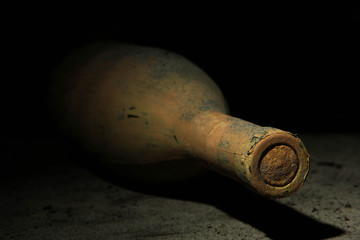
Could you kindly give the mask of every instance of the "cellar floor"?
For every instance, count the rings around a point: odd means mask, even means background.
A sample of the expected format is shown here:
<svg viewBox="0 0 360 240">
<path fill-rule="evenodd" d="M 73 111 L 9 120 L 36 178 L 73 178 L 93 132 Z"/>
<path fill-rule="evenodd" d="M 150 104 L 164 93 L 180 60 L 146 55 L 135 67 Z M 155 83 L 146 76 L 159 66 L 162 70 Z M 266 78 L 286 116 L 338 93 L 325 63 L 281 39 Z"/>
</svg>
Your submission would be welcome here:
<svg viewBox="0 0 360 240">
<path fill-rule="evenodd" d="M 302 188 L 292 196 L 278 200 L 268 200 L 255 195 L 244 188 L 238 183 L 224 177 L 209 173 L 194 179 L 174 184 L 160 185 L 137 184 L 112 176 L 101 170 L 72 161 L 69 152 L 63 144 L 54 139 L 33 139 L 1 140 L 2 159 L 1 163 L 0 212 L 0 239 L 209 239 L 360 239 L 360 135 L 352 134 L 300 134 L 311 156 L 311 169 L 307 180 Z"/>
</svg>

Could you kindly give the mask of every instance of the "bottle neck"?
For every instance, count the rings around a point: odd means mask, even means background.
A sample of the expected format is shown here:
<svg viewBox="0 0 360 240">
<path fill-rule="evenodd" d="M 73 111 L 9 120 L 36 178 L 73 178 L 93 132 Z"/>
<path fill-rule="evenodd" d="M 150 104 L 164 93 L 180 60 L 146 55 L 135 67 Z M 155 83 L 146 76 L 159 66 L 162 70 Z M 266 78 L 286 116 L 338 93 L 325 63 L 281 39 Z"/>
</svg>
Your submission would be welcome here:
<svg viewBox="0 0 360 240">
<path fill-rule="evenodd" d="M 185 125 L 182 134 L 181 134 L 184 140 L 184 145 L 186 149 L 191 155 L 206 161 L 211 169 L 217 169 L 217 153 L 218 143 L 224 133 L 225 129 L 227 129 L 230 122 L 228 120 L 233 118 L 229 116 L 219 112 L 207 111 L 199 114 L 192 119 L 189 123 Z"/>
<path fill-rule="evenodd" d="M 209 168 L 215 171 L 240 181 L 259 194 L 274 198 L 287 196 L 296 191 L 302 184 L 306 176 L 309 169 L 309 164 L 308 155 L 305 148 L 300 139 L 289 133 L 275 128 L 266 127 L 262 127 L 240 119 L 222 113 L 210 111 L 206 111 L 197 115 L 180 130 L 184 147 L 191 155 L 206 161 Z"/>
<path fill-rule="evenodd" d="M 184 144 L 187 151 L 192 155 L 206 161 L 209 168 L 213 170 L 237 179 L 235 157 L 238 155 L 242 155 L 243 151 L 248 152 L 245 146 L 250 140 L 265 134 L 269 131 L 275 132 L 278 129 L 262 127 L 238 118 L 232 117 L 223 113 L 211 111 L 207 111 L 199 114 L 192 119 L 186 127 L 182 135 L 184 140 Z"/>
</svg>

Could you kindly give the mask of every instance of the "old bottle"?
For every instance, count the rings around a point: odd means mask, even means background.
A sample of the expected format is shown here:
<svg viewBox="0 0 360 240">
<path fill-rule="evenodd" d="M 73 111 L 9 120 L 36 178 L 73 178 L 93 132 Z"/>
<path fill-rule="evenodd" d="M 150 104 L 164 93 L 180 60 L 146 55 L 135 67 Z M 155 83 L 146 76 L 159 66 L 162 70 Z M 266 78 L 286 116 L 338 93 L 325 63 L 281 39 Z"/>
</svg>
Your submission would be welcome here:
<svg viewBox="0 0 360 240">
<path fill-rule="evenodd" d="M 220 90 L 207 74 L 182 56 L 160 49 L 134 45 L 114 43 L 99 43 L 86 46 L 76 51 L 60 64 L 56 71 L 50 88 L 51 104 L 56 121 L 62 131 L 89 150 L 101 154 L 108 163 L 133 166 L 136 172 L 136 164 L 150 167 L 152 163 L 165 162 L 182 162 L 192 168 L 188 159 L 201 159 L 208 168 L 237 180 L 258 194 L 271 198 L 280 198 L 290 195 L 300 188 L 305 180 L 309 169 L 309 156 L 301 140 L 291 133 L 269 127 L 263 127 L 228 115 L 227 105 Z"/>
</svg>

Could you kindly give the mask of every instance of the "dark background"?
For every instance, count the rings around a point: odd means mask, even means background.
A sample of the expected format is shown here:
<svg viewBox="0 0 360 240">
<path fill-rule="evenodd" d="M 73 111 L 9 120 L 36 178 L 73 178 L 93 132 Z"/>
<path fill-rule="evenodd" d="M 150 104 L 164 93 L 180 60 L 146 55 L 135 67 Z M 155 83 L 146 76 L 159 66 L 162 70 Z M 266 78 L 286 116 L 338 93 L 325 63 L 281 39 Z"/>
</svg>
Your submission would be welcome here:
<svg viewBox="0 0 360 240">
<path fill-rule="evenodd" d="M 132 6 L 120 1 L 114 6 L 100 6 L 98 2 L 75 5 L 54 2 L 40 4 L 15 2 L 11 7 L 3 3 L 0 28 L 2 65 L 0 104 L 0 169 L 1 211 L 4 220 L 0 223 L 9 238 L 43 238 L 67 236 L 106 236 L 119 236 L 119 231 L 133 229 L 132 236 L 143 233 L 137 229 L 149 226 L 148 236 L 159 233 L 174 233 L 165 227 L 158 229 L 158 223 L 177 224 L 186 218 L 186 223 L 195 222 L 194 231 L 203 226 L 208 231 L 218 231 L 215 226 L 210 229 L 207 224 L 219 218 L 222 225 L 226 219 L 199 206 L 198 202 L 209 204 L 229 215 L 231 222 L 222 232 L 228 232 L 235 225 L 239 232 L 250 226 L 275 239 L 287 239 L 289 235 L 284 228 L 296 233 L 298 225 L 305 226 L 307 237 L 313 239 L 339 235 L 357 225 L 358 213 L 357 189 L 360 185 L 357 177 L 359 136 L 347 133 L 360 133 L 359 116 L 359 50 L 360 6 L 354 1 L 293 1 L 263 4 L 258 2 L 235 1 L 235 6 L 217 1 L 211 4 L 193 6 L 182 1 L 169 1 L 167 6 L 156 6 L 135 1 Z M 97 165 L 92 165 L 88 155 L 77 154 L 78 148 L 69 150 L 60 141 L 49 139 L 58 137 L 48 116 L 47 99 L 47 86 L 52 69 L 70 52 L 86 43 L 100 40 L 112 40 L 160 47 L 182 54 L 205 70 L 221 88 L 233 115 L 264 126 L 271 126 L 297 133 L 312 133 L 316 135 L 300 135 L 311 154 L 311 171 L 309 181 L 297 195 L 282 203 L 261 199 L 240 188 L 238 184 L 213 176 L 177 185 L 180 189 L 170 184 L 170 190 L 147 187 L 145 191 L 131 186 L 131 182 L 110 174 Z M 187 209 L 191 214 L 167 209 L 169 198 L 183 199 L 175 209 Z M 167 196 L 158 200 L 152 196 L 145 201 L 143 194 L 150 190 L 151 195 Z M 272 221 L 275 214 L 282 216 L 283 221 Z M 328 135 L 323 133 L 346 133 L 346 135 Z M 140 216 L 138 224 L 133 224 L 135 218 Z M 197 209 L 205 209 L 204 216 Z M 127 197 L 126 188 L 132 189 Z M 150 215 L 153 225 L 147 222 Z M 73 162 L 80 164 L 81 168 L 76 167 Z M 136 215 L 137 210 L 145 215 Z M 171 217 L 178 212 L 180 217 Z M 89 174 L 83 167 L 96 175 Z M 196 204 L 189 208 L 189 202 Z M 132 219 L 129 225 L 127 219 Z"/>
<path fill-rule="evenodd" d="M 298 133 L 344 132 L 349 133 L 360 132 L 358 107 L 359 71 L 359 42 L 360 12 L 358 3 L 337 0 L 311 3 L 299 2 L 262 5 L 260 3 L 231 5 L 204 5 L 194 6 L 179 2 L 172 2 L 166 6 L 154 6 L 136 2 L 133 6 L 121 5 L 101 7 L 96 2 L 93 6 L 31 5 L 12 6 L 6 9 L 7 14 L 3 22 L 3 59 L 7 63 L 3 64 L 4 72 L 1 89 L 2 129 L 1 137 L 8 138 L 46 137 L 53 136 L 54 132 L 48 117 L 46 99 L 46 87 L 52 69 L 67 53 L 88 42 L 103 40 L 113 40 L 160 47 L 182 54 L 205 70 L 221 88 L 229 104 L 232 115 L 265 126 L 272 126 Z"/>
</svg>

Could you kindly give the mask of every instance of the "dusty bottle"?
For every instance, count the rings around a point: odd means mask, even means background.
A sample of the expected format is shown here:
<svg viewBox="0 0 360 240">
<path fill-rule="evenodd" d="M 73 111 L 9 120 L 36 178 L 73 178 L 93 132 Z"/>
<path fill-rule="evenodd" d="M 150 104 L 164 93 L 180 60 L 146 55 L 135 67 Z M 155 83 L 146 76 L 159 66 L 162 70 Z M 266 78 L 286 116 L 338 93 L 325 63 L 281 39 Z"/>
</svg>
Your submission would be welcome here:
<svg viewBox="0 0 360 240">
<path fill-rule="evenodd" d="M 189 163 L 185 159 L 201 159 L 208 168 L 237 180 L 258 194 L 271 198 L 279 198 L 288 196 L 300 188 L 305 180 L 309 169 L 309 157 L 301 140 L 291 133 L 269 127 L 262 127 L 240 119 L 229 116 L 226 103 L 220 90 L 207 74 L 182 56 L 160 49 L 134 45 L 111 43 L 99 43 L 86 46 L 71 55 L 56 69 L 50 91 L 52 108 L 56 120 L 62 131 L 91 151 L 101 154 L 109 163 L 131 165 L 138 164 L 145 165 L 164 161 Z"/>
</svg>

